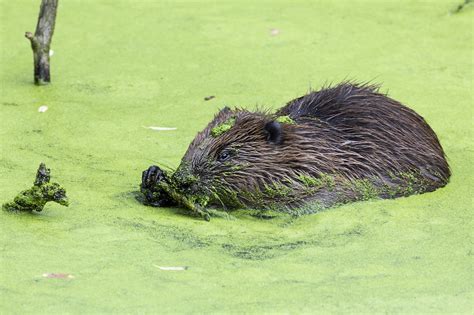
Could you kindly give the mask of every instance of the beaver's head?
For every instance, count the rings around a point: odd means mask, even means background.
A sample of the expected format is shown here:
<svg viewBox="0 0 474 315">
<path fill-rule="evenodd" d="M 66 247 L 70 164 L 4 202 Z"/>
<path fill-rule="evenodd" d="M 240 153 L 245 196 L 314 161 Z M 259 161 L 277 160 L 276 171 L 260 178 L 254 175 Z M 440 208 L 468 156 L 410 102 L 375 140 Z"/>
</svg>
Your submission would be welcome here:
<svg viewBox="0 0 474 315">
<path fill-rule="evenodd" d="M 178 185 L 178 189 L 187 196 L 194 195 L 202 197 L 205 202 L 209 200 L 215 204 L 229 206 L 242 206 L 242 200 L 245 204 L 245 192 L 252 193 L 276 182 L 280 182 L 287 177 L 293 176 L 290 165 L 297 162 L 298 156 L 284 153 L 291 143 L 291 132 L 294 127 L 291 123 L 279 122 L 274 117 L 264 113 L 256 113 L 243 110 L 232 110 L 226 107 L 217 114 L 214 119 L 202 132 L 198 133 L 185 154 L 180 165 L 173 176 L 173 181 Z"/>
</svg>

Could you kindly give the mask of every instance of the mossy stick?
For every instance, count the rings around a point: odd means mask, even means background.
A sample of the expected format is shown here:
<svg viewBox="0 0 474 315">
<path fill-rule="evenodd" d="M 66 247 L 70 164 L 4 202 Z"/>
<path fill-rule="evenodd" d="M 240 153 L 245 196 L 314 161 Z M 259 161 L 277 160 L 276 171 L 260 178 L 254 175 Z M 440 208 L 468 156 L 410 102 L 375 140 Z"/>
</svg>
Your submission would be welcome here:
<svg viewBox="0 0 474 315">
<path fill-rule="evenodd" d="M 69 204 L 65 189 L 61 187 L 58 183 L 50 182 L 50 169 L 46 167 L 44 163 L 41 163 L 37 171 L 36 177 L 33 185 L 30 189 L 24 190 L 15 197 L 13 201 L 2 204 L 2 210 L 9 212 L 34 212 L 32 211 L 40 212 L 42 211 L 46 203 L 52 201 L 67 207 Z"/>
</svg>

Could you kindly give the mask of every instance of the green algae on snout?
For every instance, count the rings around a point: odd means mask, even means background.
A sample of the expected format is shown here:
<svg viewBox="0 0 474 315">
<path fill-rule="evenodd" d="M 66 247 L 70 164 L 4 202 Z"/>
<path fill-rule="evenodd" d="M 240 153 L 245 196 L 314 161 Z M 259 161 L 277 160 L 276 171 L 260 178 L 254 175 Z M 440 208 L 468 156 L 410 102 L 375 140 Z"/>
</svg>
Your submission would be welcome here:
<svg viewBox="0 0 474 315">
<path fill-rule="evenodd" d="M 67 207 L 69 204 L 68 200 L 66 196 L 66 192 L 58 183 L 50 182 L 50 169 L 46 168 L 45 164 L 41 163 L 38 169 L 34 184 L 31 188 L 21 192 L 16 196 L 12 202 L 7 202 L 2 205 L 2 210 L 10 212 L 33 212 L 31 211 L 41 212 L 47 202 L 53 201 Z"/>
<path fill-rule="evenodd" d="M 161 182 L 157 184 L 159 188 L 180 205 L 182 206 L 203 218 L 207 221 L 210 221 L 210 215 L 208 211 L 204 208 L 209 200 L 208 196 L 195 195 L 187 196 L 181 193 L 177 190 L 171 185 L 164 182 Z"/>
<path fill-rule="evenodd" d="M 234 126 L 236 120 L 235 117 L 232 117 L 228 119 L 223 123 L 211 129 L 211 134 L 213 137 L 217 137 L 223 134 L 229 130 Z"/>
<path fill-rule="evenodd" d="M 198 182 L 199 178 L 192 173 L 190 169 L 191 169 L 189 165 L 184 162 L 182 162 L 179 168 L 169 177 L 169 181 L 177 185 L 178 183 L 182 185 L 192 185 Z"/>
<path fill-rule="evenodd" d="M 190 193 L 181 189 L 182 186 L 190 186 L 197 183 L 199 179 L 190 172 L 189 168 L 186 164 L 182 163 L 182 165 L 170 176 L 158 167 L 157 172 L 161 174 L 156 178 L 154 183 L 149 184 L 148 182 L 144 183 L 142 178 L 142 183 L 140 186 L 140 191 L 144 196 L 146 201 L 145 204 L 154 206 L 175 205 L 179 205 L 191 211 L 192 214 L 196 214 L 202 217 L 207 221 L 211 219 L 209 213 L 205 208 L 209 201 L 209 196 L 201 193 Z"/>
</svg>

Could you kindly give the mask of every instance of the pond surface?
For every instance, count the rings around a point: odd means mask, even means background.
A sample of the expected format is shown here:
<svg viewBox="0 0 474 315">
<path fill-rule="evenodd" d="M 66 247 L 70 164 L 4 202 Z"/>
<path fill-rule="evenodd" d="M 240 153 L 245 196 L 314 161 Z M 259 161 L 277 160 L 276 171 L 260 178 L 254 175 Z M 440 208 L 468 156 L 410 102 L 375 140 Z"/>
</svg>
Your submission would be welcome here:
<svg viewBox="0 0 474 315">
<path fill-rule="evenodd" d="M 66 187 L 71 202 L 69 209 L 50 203 L 41 214 L 26 215 L 0 214 L 0 308 L 6 313 L 60 313 L 247 312 L 473 312 L 472 194 L 473 8 L 469 7 L 457 14 L 448 14 L 462 0 L 452 1 L 239 1 L 225 2 L 199 1 L 61 1 L 52 48 L 52 85 L 38 88 L 32 84 L 32 52 L 22 32 L 34 30 L 39 7 L 31 1 L 0 1 L 0 203 L 8 201 L 20 191 L 31 186 L 40 161 L 52 169 L 52 179 Z M 407 198 L 356 203 L 297 219 L 281 218 L 262 221 L 243 212 L 235 213 L 236 220 L 214 218 L 210 223 L 183 215 L 180 210 L 145 207 L 135 199 L 142 170 L 155 163 L 175 168 L 195 134 L 224 106 L 278 108 L 290 100 L 324 84 L 349 79 L 384 83 L 382 90 L 422 114 L 437 133 L 449 159 L 453 174 L 450 184 L 436 192 Z"/>
</svg>

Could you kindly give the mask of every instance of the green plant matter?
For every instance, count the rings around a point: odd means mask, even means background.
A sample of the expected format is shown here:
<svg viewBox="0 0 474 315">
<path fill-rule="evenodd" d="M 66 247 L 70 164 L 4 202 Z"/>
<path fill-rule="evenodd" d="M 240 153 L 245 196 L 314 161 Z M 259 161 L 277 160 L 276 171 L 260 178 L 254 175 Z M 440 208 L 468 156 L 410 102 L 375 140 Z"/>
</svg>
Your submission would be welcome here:
<svg viewBox="0 0 474 315">
<path fill-rule="evenodd" d="M 287 124 L 294 124 L 296 123 L 291 117 L 287 115 L 288 116 L 281 116 L 277 117 L 276 121 L 280 123 Z"/>
<path fill-rule="evenodd" d="M 211 129 L 211 134 L 213 137 L 217 137 L 223 134 L 229 130 L 234 126 L 235 122 L 235 117 L 231 117 L 223 123 Z"/>
<path fill-rule="evenodd" d="M 14 212 L 30 212 L 34 211 L 38 212 L 42 211 L 46 203 L 52 201 L 60 204 L 64 206 L 69 206 L 68 198 L 66 196 L 66 192 L 58 183 L 50 182 L 50 169 L 46 168 L 45 164 L 41 163 L 38 169 L 34 184 L 31 188 L 21 192 L 16 196 L 12 202 L 8 202 L 2 205 L 2 209 L 5 211 Z"/>
<path fill-rule="evenodd" d="M 272 198 L 276 199 L 280 198 L 284 198 L 291 194 L 292 190 L 291 188 L 279 182 L 274 182 L 276 183 L 269 184 L 265 184 L 264 186 L 263 193 L 269 197 Z"/>
<path fill-rule="evenodd" d="M 380 190 L 368 179 L 360 179 L 358 180 L 352 180 L 350 184 L 352 186 L 358 200 L 367 200 L 371 199 L 376 198 L 379 196 Z"/>
<path fill-rule="evenodd" d="M 319 177 L 315 177 L 303 174 L 299 174 L 298 178 L 303 184 L 306 188 L 311 188 L 312 190 L 316 190 L 321 188 L 323 187 L 327 187 L 331 192 L 334 188 L 335 184 L 335 180 L 333 176 L 328 174 L 321 173 L 320 172 Z"/>
<path fill-rule="evenodd" d="M 145 196 L 145 203 L 154 206 L 159 206 L 180 205 L 208 221 L 210 220 L 210 216 L 205 207 L 209 201 L 209 196 L 203 194 L 186 192 L 181 190 L 180 187 L 188 185 L 191 186 L 197 182 L 198 178 L 190 173 L 189 169 L 186 165 L 182 165 L 171 177 L 167 173 L 157 166 L 152 166 L 143 172 L 142 181 L 140 188 L 141 193 Z"/>
<path fill-rule="evenodd" d="M 171 197 L 175 201 L 187 209 L 191 210 L 193 214 L 194 213 L 198 215 L 207 221 L 210 221 L 210 215 L 208 211 L 204 208 L 207 203 L 209 199 L 208 197 L 199 195 L 195 195 L 187 196 L 181 193 L 174 188 L 173 185 L 170 185 L 165 182 L 161 182 L 157 184 L 159 188 Z"/>
</svg>

